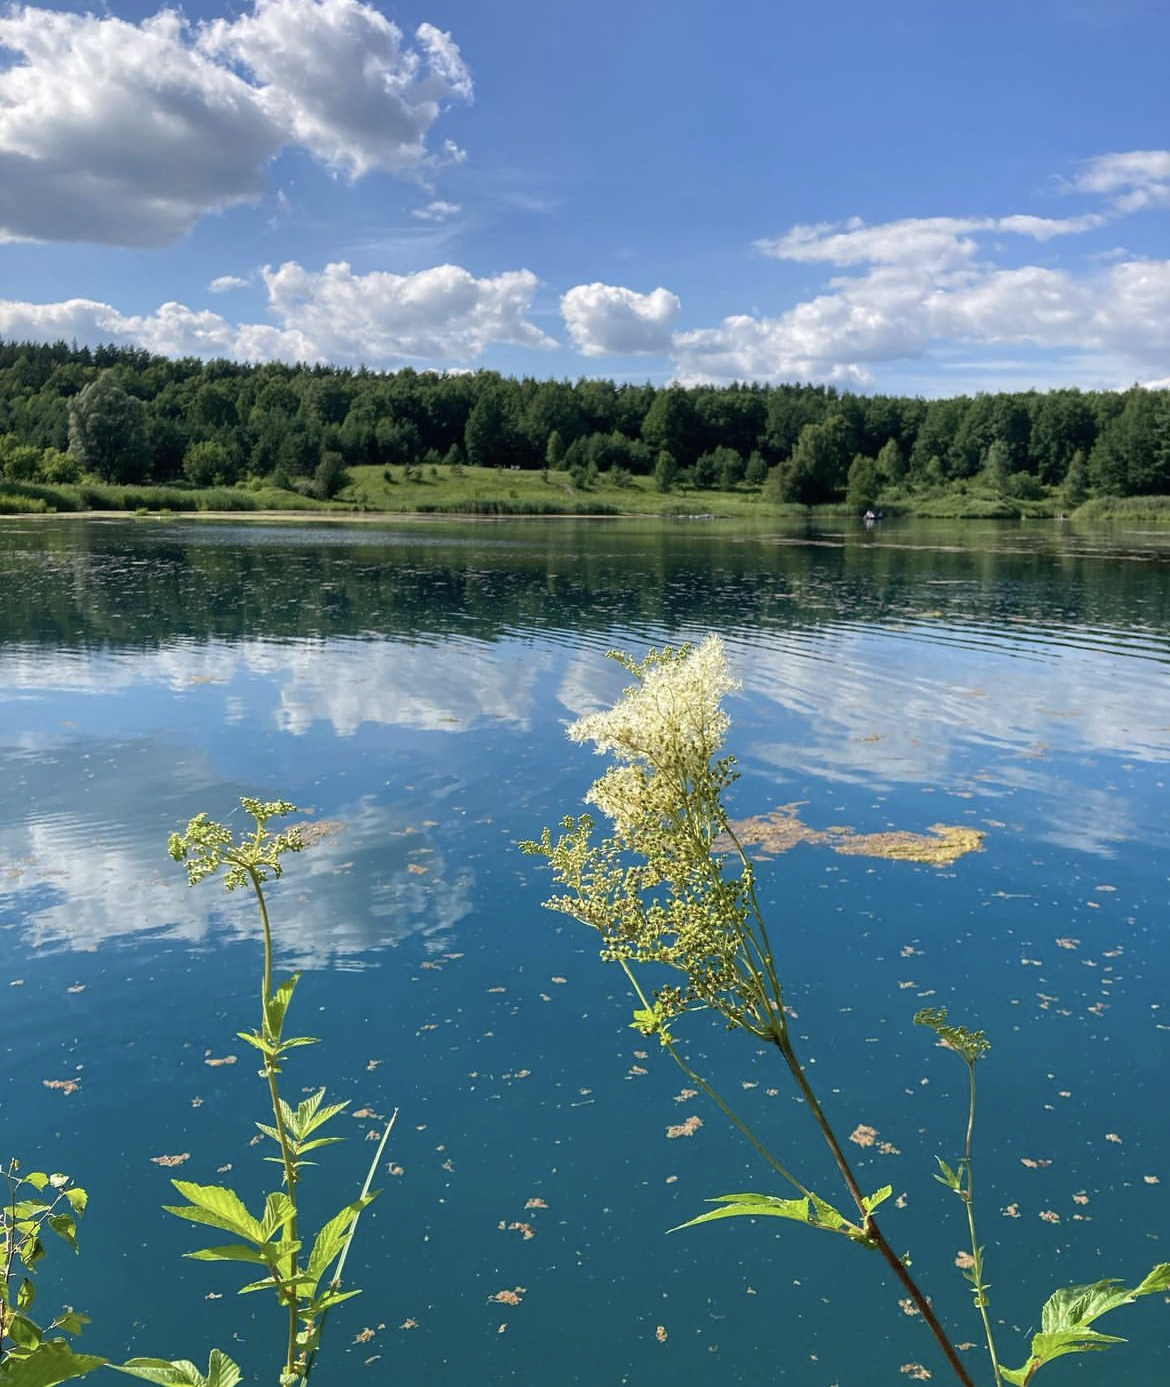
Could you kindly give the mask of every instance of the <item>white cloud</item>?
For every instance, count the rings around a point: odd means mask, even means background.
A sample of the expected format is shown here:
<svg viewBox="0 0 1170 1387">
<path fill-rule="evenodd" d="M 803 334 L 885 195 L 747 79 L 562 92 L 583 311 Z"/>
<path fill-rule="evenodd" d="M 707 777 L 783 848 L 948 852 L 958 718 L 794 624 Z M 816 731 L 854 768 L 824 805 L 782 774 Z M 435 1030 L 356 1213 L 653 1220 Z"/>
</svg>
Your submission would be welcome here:
<svg viewBox="0 0 1170 1387">
<path fill-rule="evenodd" d="M 1170 205 L 1170 150 L 1146 150 L 1102 155 L 1085 161 L 1079 173 L 1063 185 L 1070 191 L 1109 195 L 1120 212 L 1133 212 L 1147 207 Z"/>
<path fill-rule="evenodd" d="M 538 348 L 556 345 L 525 317 L 539 281 L 525 269 L 476 280 L 466 269 L 447 264 L 405 276 L 380 271 L 356 275 L 345 262 L 332 263 L 319 273 L 311 273 L 292 261 L 264 273 L 271 308 L 287 330 L 313 342 L 316 354 L 335 360 L 375 362 L 408 358 L 473 360 L 490 344 L 503 343 Z"/>
<path fill-rule="evenodd" d="M 377 10 L 359 0 L 257 0 L 252 13 L 235 20 L 216 20 L 202 29 L 198 45 L 203 52 L 237 61 L 255 76 L 261 100 L 276 122 L 297 142 L 334 167 L 354 177 L 377 168 L 400 174 L 432 161 L 425 140 L 445 101 L 471 99 L 472 80 L 451 37 L 427 23 L 417 28 L 418 51 L 403 47 L 401 30 Z"/>
<path fill-rule="evenodd" d="M 265 166 L 283 147 L 296 144 L 353 177 L 377 167 L 402 176 L 454 156 L 427 154 L 426 139 L 445 102 L 470 99 L 471 80 L 450 37 L 425 24 L 416 33 L 418 48 L 405 47 L 396 26 L 359 0 L 257 0 L 252 14 L 196 26 L 166 9 L 140 22 L 24 7 L 0 16 L 0 45 L 17 57 L 0 75 L 0 237 L 157 247 L 178 240 L 207 212 L 258 199 L 265 192 Z"/>
<path fill-rule="evenodd" d="M 575 286 L 563 295 L 561 301 L 562 314 L 575 344 L 585 355 L 596 356 L 609 353 L 642 354 L 661 352 L 668 348 L 670 341 L 670 326 L 681 308 L 678 297 L 661 286 L 648 294 L 641 294 L 627 288 L 596 283 Z"/>
<path fill-rule="evenodd" d="M 230 275 L 223 275 L 215 278 L 208 285 L 209 291 L 216 294 L 223 293 L 247 286 L 248 281 L 242 277 Z"/>
<path fill-rule="evenodd" d="M 457 214 L 462 210 L 460 205 L 440 200 L 430 202 L 425 207 L 412 210 L 412 215 L 419 220 L 434 222 L 444 221 Z"/>
<path fill-rule="evenodd" d="M 823 263 L 854 271 L 829 280 L 825 291 L 775 316 L 731 315 L 717 327 L 679 333 L 673 338 L 677 373 L 682 381 L 746 379 L 813 379 L 866 385 L 878 363 L 927 356 L 932 346 L 946 341 L 1000 347 L 1007 344 L 1091 354 L 1120 380 L 1163 374 L 1170 351 L 1170 261 L 1140 259 L 1126 252 L 1110 264 L 1087 256 L 1084 271 L 1033 264 L 1004 267 L 1004 235 L 1042 242 L 1086 233 L 1110 224 L 1123 212 L 1117 203 L 1109 211 L 1062 219 L 1023 215 L 977 218 L 933 217 L 867 225 L 858 218 L 839 224 L 800 225 L 755 245 L 768 256 L 804 264 Z M 1144 153 L 1091 160 L 1082 176 L 1086 191 L 1153 189 L 1159 177 L 1170 190 L 1170 154 Z"/>
<path fill-rule="evenodd" d="M 216 357 L 244 360 L 333 361 L 376 366 L 398 364 L 408 360 L 473 360 L 496 342 L 541 349 L 557 345 L 526 318 L 538 281 L 530 271 L 519 270 L 479 279 L 455 265 L 443 265 L 407 276 L 376 272 L 356 275 L 345 262 L 332 263 L 316 274 L 293 262 L 262 271 L 274 324 L 234 323 L 217 313 L 171 302 L 146 315 L 126 315 L 107 303 L 81 299 L 49 304 L 0 301 L 0 338 L 36 341 L 78 340 L 82 342 L 135 345 L 166 355 Z"/>
</svg>

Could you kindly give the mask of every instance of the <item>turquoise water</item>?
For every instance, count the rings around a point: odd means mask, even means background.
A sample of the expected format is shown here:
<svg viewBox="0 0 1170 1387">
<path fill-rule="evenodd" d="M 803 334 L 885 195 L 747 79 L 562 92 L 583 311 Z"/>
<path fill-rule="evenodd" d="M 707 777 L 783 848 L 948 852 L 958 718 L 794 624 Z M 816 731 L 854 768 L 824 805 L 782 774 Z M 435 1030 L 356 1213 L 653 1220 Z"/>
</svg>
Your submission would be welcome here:
<svg viewBox="0 0 1170 1387">
<path fill-rule="evenodd" d="M 13 520 L 0 527 L 0 906 L 5 965 L 1 1153 L 73 1173 L 92 1193 L 79 1260 L 53 1251 L 44 1284 L 95 1318 L 83 1341 L 94 1352 L 202 1358 L 217 1344 L 266 1381 L 281 1329 L 260 1297 L 235 1298 L 232 1268 L 183 1261 L 195 1231 L 162 1213 L 172 1175 L 258 1194 L 268 1171 L 250 1144 L 264 1095 L 237 1030 L 253 1026 L 260 948 L 249 911 L 208 884 L 192 892 L 165 852 L 167 835 L 200 809 L 224 818 L 244 793 L 286 797 L 341 828 L 295 861 L 272 899 L 283 965 L 307 970 L 296 1001 L 298 1026 L 326 1041 L 289 1066 L 290 1092 L 324 1083 L 361 1114 L 399 1112 L 379 1201 L 363 1226 L 347 1272 L 366 1292 L 334 1316 L 320 1382 L 667 1384 L 780 1382 L 805 1387 L 904 1381 L 915 1362 L 950 1380 L 921 1323 L 905 1317 L 876 1257 L 796 1227 L 723 1223 L 666 1236 L 715 1194 L 776 1186 L 679 1072 L 628 1028 L 631 998 L 580 926 L 540 909 L 547 881 L 514 845 L 575 809 L 602 763 L 564 738 L 564 723 L 615 698 L 625 680 L 603 653 L 720 633 L 740 679 L 729 746 L 742 762 L 733 812 L 747 816 L 792 803 L 809 826 L 871 832 L 955 824 L 985 831 L 984 850 L 942 869 L 801 845 L 761 865 L 763 891 L 811 1076 L 842 1134 L 876 1128 L 872 1146 L 850 1145 L 865 1182 L 908 1196 L 884 1221 L 961 1342 L 981 1337 L 954 1255 L 965 1246 L 962 1208 L 929 1175 L 962 1152 L 966 1071 L 910 1022 L 927 1002 L 990 1034 L 976 1141 L 981 1225 L 1004 1361 L 1019 1365 L 1050 1289 L 1110 1275 L 1134 1281 L 1170 1254 L 1167 770 L 1170 762 L 1170 535 L 1041 527 L 888 525 L 870 533 L 634 522 L 321 526 Z M 689 1051 L 808 1180 L 833 1196 L 832 1173 L 774 1057 L 694 1018 Z M 1155 1387 L 1170 1361 L 1170 1309 L 1155 1296 L 1100 1326 L 1132 1338 L 1127 1347 L 1046 1368 L 1046 1379 Z M 323 1153 L 321 1210 L 361 1183 L 376 1117 L 345 1118 L 353 1140 Z M 665 1135 L 692 1115 L 703 1122 L 688 1138 Z"/>
</svg>

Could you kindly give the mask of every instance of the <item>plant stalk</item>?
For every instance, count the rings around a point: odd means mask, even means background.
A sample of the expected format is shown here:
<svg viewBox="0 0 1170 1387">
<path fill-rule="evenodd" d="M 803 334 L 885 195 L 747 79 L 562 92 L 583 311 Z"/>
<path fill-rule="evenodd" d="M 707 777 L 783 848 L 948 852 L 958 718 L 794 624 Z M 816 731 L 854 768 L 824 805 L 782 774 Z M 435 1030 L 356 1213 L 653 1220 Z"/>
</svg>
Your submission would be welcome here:
<svg viewBox="0 0 1170 1387">
<path fill-rule="evenodd" d="M 800 1061 L 789 1038 L 776 1036 L 772 1041 L 777 1045 L 829 1148 L 840 1173 L 861 1214 L 865 1230 L 923 1317 L 963 1387 L 974 1387 L 974 1383 L 927 1298 L 909 1272 L 903 1261 L 890 1245 L 873 1214 L 866 1209 L 861 1189 L 836 1136 L 810 1084 Z"/>
</svg>

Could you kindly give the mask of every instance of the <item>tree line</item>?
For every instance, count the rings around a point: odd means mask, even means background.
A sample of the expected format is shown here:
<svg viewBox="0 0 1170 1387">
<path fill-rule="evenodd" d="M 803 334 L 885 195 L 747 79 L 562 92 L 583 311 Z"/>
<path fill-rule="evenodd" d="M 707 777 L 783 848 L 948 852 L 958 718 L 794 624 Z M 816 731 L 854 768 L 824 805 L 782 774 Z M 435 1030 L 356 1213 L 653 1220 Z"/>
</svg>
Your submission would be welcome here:
<svg viewBox="0 0 1170 1387">
<path fill-rule="evenodd" d="M 949 486 L 981 476 L 999 493 L 1027 499 L 1059 489 L 1073 505 L 1091 492 L 1116 496 L 1170 494 L 1170 390 L 1015 392 L 933 399 L 856 394 L 814 384 L 681 386 L 503 377 L 495 372 L 375 371 L 163 357 L 130 347 L 0 342 L 0 475 L 13 481 L 72 482 L 86 475 L 116 483 L 267 484 L 328 498 L 344 485 L 347 468 L 364 464 L 412 469 L 427 465 L 566 469 L 583 490 L 603 476 L 610 485 L 642 475 L 663 489 L 761 487 L 770 499 L 810 504 L 845 500 L 864 508 L 883 495 Z"/>
</svg>

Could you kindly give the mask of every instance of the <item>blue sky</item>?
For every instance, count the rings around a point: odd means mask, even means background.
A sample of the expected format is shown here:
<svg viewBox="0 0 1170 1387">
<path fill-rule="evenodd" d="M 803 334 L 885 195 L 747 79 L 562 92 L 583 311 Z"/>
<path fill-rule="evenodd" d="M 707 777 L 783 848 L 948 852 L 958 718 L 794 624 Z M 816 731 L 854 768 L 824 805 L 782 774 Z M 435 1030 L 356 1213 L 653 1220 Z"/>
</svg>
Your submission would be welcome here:
<svg viewBox="0 0 1170 1387">
<path fill-rule="evenodd" d="M 409 0 L 208 0 L 179 11 L 117 0 L 108 8 L 0 6 L 0 337 L 134 343 L 165 354 L 289 360 L 656 381 L 818 380 L 856 389 L 937 396 L 967 391 L 1170 382 L 1170 7 L 1162 0 L 841 0 L 835 5 L 699 0 Z"/>
</svg>

